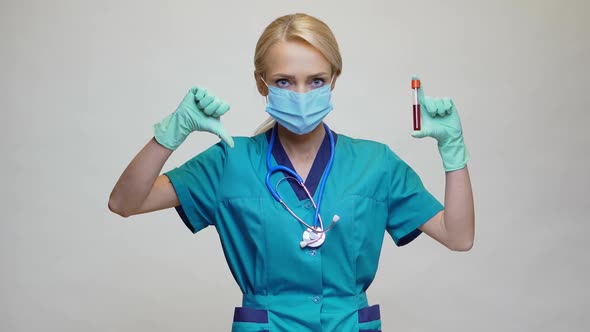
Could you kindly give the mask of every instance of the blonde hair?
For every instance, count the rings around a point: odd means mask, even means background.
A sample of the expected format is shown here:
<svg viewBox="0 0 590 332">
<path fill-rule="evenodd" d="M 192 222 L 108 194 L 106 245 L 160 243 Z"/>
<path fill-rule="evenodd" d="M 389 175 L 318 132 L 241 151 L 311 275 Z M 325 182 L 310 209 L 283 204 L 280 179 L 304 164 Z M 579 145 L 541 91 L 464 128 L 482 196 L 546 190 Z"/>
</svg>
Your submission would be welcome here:
<svg viewBox="0 0 590 332">
<path fill-rule="evenodd" d="M 269 49 L 275 44 L 282 41 L 299 40 L 306 42 L 317 49 L 328 61 L 331 65 L 332 74 L 335 79 L 342 73 L 342 59 L 336 39 L 330 28 L 325 23 L 318 19 L 309 15 L 300 13 L 286 15 L 278 18 L 272 22 L 265 28 L 256 45 L 254 61 L 256 77 L 261 77 L 266 70 L 266 55 Z M 271 116 L 256 129 L 255 134 L 259 134 L 268 130 L 274 126 L 275 121 Z"/>
</svg>

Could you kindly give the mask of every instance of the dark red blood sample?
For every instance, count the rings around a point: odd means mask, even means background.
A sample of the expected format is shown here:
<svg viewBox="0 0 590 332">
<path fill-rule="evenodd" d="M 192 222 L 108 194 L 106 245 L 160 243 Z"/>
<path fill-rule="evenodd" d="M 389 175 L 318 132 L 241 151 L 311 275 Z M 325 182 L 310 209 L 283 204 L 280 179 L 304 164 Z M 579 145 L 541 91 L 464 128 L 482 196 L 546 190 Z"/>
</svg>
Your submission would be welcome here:
<svg viewBox="0 0 590 332">
<path fill-rule="evenodd" d="M 414 129 L 415 131 L 419 131 L 421 127 L 420 105 L 420 104 L 417 105 L 413 105 L 413 123 Z"/>
</svg>

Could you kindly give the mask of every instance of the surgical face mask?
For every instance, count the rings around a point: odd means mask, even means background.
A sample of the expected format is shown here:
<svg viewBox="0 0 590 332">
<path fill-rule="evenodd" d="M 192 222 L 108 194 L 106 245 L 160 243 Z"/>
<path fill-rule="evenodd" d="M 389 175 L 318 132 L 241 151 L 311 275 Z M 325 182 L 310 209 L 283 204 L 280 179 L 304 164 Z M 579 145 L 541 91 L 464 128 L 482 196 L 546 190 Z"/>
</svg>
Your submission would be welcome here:
<svg viewBox="0 0 590 332">
<path fill-rule="evenodd" d="M 266 111 L 280 124 L 290 131 L 296 134 L 301 135 L 309 133 L 319 125 L 325 117 L 333 108 L 331 101 L 331 83 L 310 91 L 304 93 L 300 93 L 272 86 L 270 86 L 261 78 L 267 86 L 269 90 L 267 98 L 267 102 Z"/>
</svg>

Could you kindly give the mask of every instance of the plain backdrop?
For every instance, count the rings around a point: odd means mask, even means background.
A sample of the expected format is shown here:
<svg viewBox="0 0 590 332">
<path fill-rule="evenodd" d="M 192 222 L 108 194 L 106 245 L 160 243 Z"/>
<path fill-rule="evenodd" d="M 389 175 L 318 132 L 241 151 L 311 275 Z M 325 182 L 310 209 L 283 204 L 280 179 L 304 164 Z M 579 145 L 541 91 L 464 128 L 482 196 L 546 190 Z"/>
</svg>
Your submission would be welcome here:
<svg viewBox="0 0 590 332">
<path fill-rule="evenodd" d="M 476 207 L 476 237 L 474 249 L 466 253 L 451 252 L 424 234 L 407 247 L 397 248 L 389 236 L 385 239 L 377 277 L 368 292 L 370 303 L 381 304 L 384 331 L 588 331 L 590 327 L 589 193 L 590 177 L 589 137 L 590 5 L 587 0 L 405 1 L 151 1 L 144 0 L 60 1 L 2 0 L 0 4 L 1 215 L 0 244 L 0 331 L 229 331 L 234 307 L 240 305 L 241 295 L 226 265 L 214 227 L 193 235 L 172 209 L 125 219 L 107 210 L 108 197 L 121 172 L 152 136 L 152 125 L 171 113 L 192 85 L 204 86 L 233 106 L 221 120 L 232 135 L 247 136 L 266 118 L 264 98 L 257 93 L 253 76 L 254 45 L 264 28 L 276 17 L 302 11 L 324 20 L 334 31 L 345 63 L 333 95 L 335 109 L 326 120 L 336 132 L 386 143 L 418 172 L 429 191 L 444 201 L 444 171 L 433 139 L 412 139 L 410 75 L 419 74 L 426 95 L 454 98 L 463 124 Z M 170 158 L 163 171 L 176 167 L 219 140 L 211 134 L 194 133 Z"/>
</svg>

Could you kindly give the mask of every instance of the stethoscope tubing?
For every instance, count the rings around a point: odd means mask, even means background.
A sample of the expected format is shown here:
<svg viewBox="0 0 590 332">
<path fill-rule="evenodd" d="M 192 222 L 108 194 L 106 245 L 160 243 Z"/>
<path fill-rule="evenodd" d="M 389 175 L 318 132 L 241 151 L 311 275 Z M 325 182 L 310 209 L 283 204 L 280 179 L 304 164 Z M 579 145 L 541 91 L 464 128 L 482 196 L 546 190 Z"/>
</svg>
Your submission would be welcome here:
<svg viewBox="0 0 590 332">
<path fill-rule="evenodd" d="M 268 171 L 265 178 L 266 185 L 272 196 L 295 217 L 298 221 L 314 231 L 316 233 L 323 233 L 328 231 L 332 225 L 328 229 L 324 230 L 322 220 L 320 214 L 320 208 L 328 174 L 331 170 L 333 164 L 335 147 L 334 138 L 332 133 L 328 126 L 324 123 L 325 130 L 330 142 L 330 157 L 325 169 L 320 180 L 318 198 L 317 204 L 309 192 L 300 176 L 293 170 L 285 166 L 279 165 L 275 166 L 271 166 L 272 149 L 273 149 L 277 133 L 277 125 L 273 128 L 267 152 L 266 161 Z M 276 189 L 272 187 L 270 179 L 272 175 L 278 171 L 283 171 L 292 176 L 305 191 L 310 200 L 313 205 L 315 210 L 313 227 L 307 224 L 292 211 L 281 198 Z"/>
</svg>

